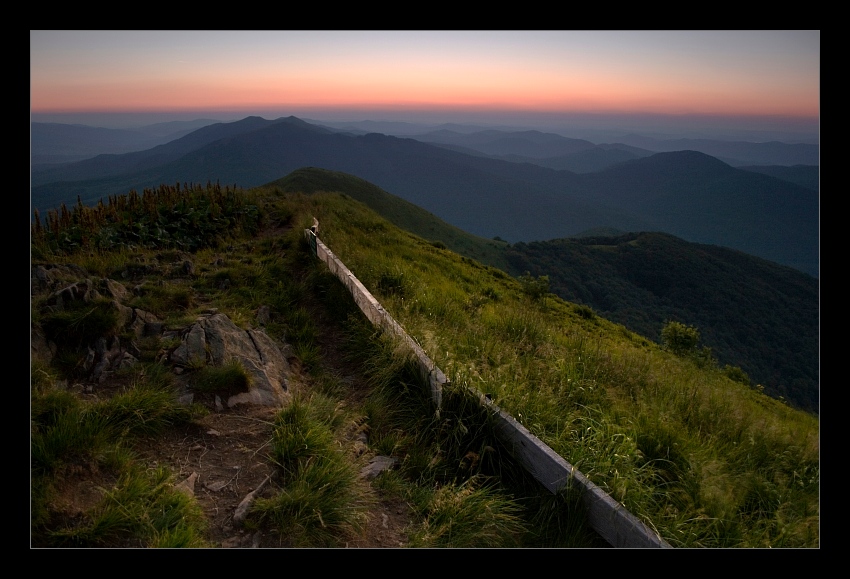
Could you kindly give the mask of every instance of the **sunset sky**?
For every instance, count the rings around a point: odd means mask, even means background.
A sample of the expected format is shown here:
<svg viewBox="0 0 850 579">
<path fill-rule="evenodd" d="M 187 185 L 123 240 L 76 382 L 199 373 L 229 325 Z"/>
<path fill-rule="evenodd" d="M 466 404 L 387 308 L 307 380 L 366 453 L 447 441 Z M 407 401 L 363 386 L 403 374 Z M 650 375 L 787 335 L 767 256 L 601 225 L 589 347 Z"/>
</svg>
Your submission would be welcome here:
<svg viewBox="0 0 850 579">
<path fill-rule="evenodd" d="M 31 111 L 34 120 L 38 114 L 97 112 L 182 112 L 193 116 L 210 111 L 268 115 L 353 115 L 352 121 L 377 116 L 400 119 L 419 110 L 455 119 L 459 113 L 620 114 L 707 115 L 818 119 L 820 99 L 820 31 L 31 31 Z"/>
</svg>

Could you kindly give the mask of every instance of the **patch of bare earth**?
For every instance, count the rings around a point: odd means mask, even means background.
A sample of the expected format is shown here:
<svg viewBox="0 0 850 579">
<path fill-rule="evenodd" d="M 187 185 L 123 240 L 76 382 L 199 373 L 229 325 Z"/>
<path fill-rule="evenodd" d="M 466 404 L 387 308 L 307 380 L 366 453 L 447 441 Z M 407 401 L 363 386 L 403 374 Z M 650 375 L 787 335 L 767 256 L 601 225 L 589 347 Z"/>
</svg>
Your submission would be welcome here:
<svg viewBox="0 0 850 579">
<path fill-rule="evenodd" d="M 240 405 L 230 408 L 216 403 L 214 398 L 195 397 L 195 402 L 206 405 L 210 412 L 201 419 L 139 445 L 138 451 L 149 465 L 165 464 L 174 472 L 176 481 L 187 480 L 194 485 L 194 495 L 205 513 L 209 526 L 207 538 L 213 546 L 228 548 L 274 548 L 289 547 L 285 531 L 256 530 L 234 522 L 234 515 L 245 497 L 261 488 L 256 497 L 270 497 L 280 490 L 275 477 L 273 464 L 269 456 L 273 422 L 277 409 L 252 405 Z M 340 540 L 340 546 L 355 548 L 397 548 L 408 543 L 407 531 L 412 521 L 412 510 L 405 501 L 385 494 L 368 480 L 361 479 L 367 499 L 364 524 L 360 533 Z M 318 329 L 324 371 L 333 373 L 347 388 L 343 404 L 355 409 L 360 407 L 369 392 L 355 365 L 347 361 L 342 352 L 343 335 L 336 323 L 326 319 L 317 307 L 314 320 Z M 358 422 L 345 429 L 340 443 L 358 467 L 365 466 L 373 453 L 358 439 L 365 426 Z M 300 371 L 299 360 L 290 357 L 293 392 L 309 393 L 313 380 L 309 374 Z"/>
</svg>

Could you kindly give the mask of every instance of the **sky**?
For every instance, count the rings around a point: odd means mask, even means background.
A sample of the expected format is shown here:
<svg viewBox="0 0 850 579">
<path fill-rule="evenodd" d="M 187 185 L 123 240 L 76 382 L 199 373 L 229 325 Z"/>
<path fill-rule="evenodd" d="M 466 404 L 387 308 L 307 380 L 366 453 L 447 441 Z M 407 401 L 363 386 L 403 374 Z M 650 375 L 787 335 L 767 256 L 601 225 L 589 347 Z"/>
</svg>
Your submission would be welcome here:
<svg viewBox="0 0 850 579">
<path fill-rule="evenodd" d="M 570 118 L 700 118 L 767 126 L 818 126 L 820 110 L 820 31 L 155 31 L 34 31 L 30 32 L 31 119 L 98 113 L 203 117 L 205 113 L 238 117 L 254 114 L 270 118 L 287 115 L 344 120 L 423 120 L 456 122 L 460 119 L 548 119 L 549 123 Z"/>
</svg>

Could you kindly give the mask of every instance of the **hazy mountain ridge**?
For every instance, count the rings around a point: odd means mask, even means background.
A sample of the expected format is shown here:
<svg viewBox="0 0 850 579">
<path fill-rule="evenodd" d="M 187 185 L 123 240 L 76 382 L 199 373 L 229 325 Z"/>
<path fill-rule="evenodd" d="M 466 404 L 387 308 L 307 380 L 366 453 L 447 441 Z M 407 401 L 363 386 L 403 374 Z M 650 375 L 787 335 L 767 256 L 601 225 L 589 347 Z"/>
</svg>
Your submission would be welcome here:
<svg viewBox="0 0 850 579">
<path fill-rule="evenodd" d="M 119 154 L 145 150 L 176 140 L 204 126 L 220 122 L 210 119 L 199 119 L 192 121 L 175 121 L 152 124 L 132 129 L 115 129 L 73 124 L 30 122 L 31 165 L 44 166 L 49 164 L 75 162 L 103 154 Z"/>
<path fill-rule="evenodd" d="M 753 165 L 781 165 L 785 166 L 802 165 L 819 165 L 819 145 L 803 143 L 784 143 L 776 141 L 762 142 L 730 141 L 720 141 L 709 139 L 656 139 L 635 135 L 626 135 L 621 141 L 626 144 L 656 152 L 668 152 L 684 150 L 695 150 L 715 157 L 734 166 Z"/>
<path fill-rule="evenodd" d="M 738 170 L 700 153 L 671 153 L 634 160 L 596 173 L 583 174 L 462 154 L 412 139 L 375 134 L 356 136 L 334 132 L 292 117 L 270 121 L 251 116 L 238 122 L 212 125 L 150 151 L 98 158 L 55 170 L 49 177 L 65 182 L 98 176 L 98 181 L 43 185 L 46 175 L 33 180 L 33 206 L 44 210 L 61 202 L 72 203 L 80 193 L 85 204 L 110 195 L 166 183 L 216 181 L 249 187 L 272 181 L 300 167 L 315 166 L 357 175 L 415 204 L 466 231 L 487 238 L 498 236 L 511 242 L 561 238 L 595 227 L 611 227 L 626 231 L 667 231 L 688 240 L 733 247 L 818 275 L 818 255 L 817 202 L 807 190 L 774 178 Z M 636 202 L 625 188 L 657 196 L 653 207 Z M 769 195 L 776 190 L 787 202 L 777 204 Z M 758 177 L 755 198 L 750 189 Z"/>
<path fill-rule="evenodd" d="M 737 140 L 714 138 L 666 138 L 632 134 L 619 134 L 614 142 L 599 142 L 598 137 L 593 141 L 567 137 L 557 133 L 516 129 L 484 129 L 468 125 L 446 124 L 429 130 L 411 123 L 383 123 L 365 121 L 333 125 L 361 132 L 380 132 L 390 135 L 411 137 L 426 142 L 464 146 L 495 157 L 511 160 L 535 159 L 538 164 L 547 159 L 553 160 L 544 166 L 578 172 L 587 172 L 600 169 L 580 164 L 579 152 L 595 149 L 632 152 L 635 157 L 647 156 L 652 153 L 685 150 L 695 150 L 716 157 L 733 166 L 756 165 L 819 165 L 819 145 L 811 143 L 790 143 L 773 140 Z M 564 161 L 564 157 L 575 157 L 570 161 Z M 606 166 L 614 163 L 613 158 Z"/>
<path fill-rule="evenodd" d="M 819 166 L 807 165 L 781 166 L 772 165 L 768 166 L 742 166 L 737 168 L 741 169 L 764 174 L 797 184 L 818 193 L 820 181 L 819 176 Z"/>
<path fill-rule="evenodd" d="M 756 256 L 771 255 L 772 260 L 818 276 L 819 203 L 810 190 L 769 176 L 734 168 L 710 156 L 694 151 L 678 151 L 669 153 L 661 153 L 587 175 L 588 189 L 599 202 L 654 220 L 652 230 L 667 232 L 690 241 L 731 247 Z M 718 243 L 718 224 L 723 224 L 724 243 Z M 684 193 L 689 197 L 686 203 L 680 201 Z"/>
<path fill-rule="evenodd" d="M 470 133 L 461 133 L 445 129 L 412 136 L 417 140 L 442 146 L 459 152 L 517 163 L 530 163 L 552 169 L 583 173 L 597 171 L 624 161 L 651 155 L 653 152 L 622 144 L 611 144 L 597 145 L 587 140 L 567 138 L 557 134 L 537 131 L 510 131 L 489 130 Z"/>
</svg>

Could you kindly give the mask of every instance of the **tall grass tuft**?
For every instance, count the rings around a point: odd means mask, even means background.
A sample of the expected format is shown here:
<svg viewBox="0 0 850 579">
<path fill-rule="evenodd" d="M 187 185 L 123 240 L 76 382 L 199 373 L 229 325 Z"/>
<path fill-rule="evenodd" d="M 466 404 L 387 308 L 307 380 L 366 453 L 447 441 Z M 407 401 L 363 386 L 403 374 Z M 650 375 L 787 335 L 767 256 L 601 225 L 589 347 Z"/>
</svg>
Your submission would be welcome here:
<svg viewBox="0 0 850 579">
<path fill-rule="evenodd" d="M 258 499 L 252 509 L 252 517 L 259 523 L 277 529 L 283 539 L 295 546 L 335 546 L 359 530 L 365 522 L 364 508 L 366 504 L 365 494 L 360 485 L 354 463 L 347 459 L 336 444 L 333 428 L 340 424 L 338 406 L 322 395 L 316 395 L 311 399 L 296 398 L 277 414 L 274 425 L 271 456 L 279 469 L 281 486 L 273 497 Z"/>
<path fill-rule="evenodd" d="M 164 470 L 150 475 L 135 465 L 133 457 L 126 449 L 135 438 L 157 435 L 177 424 L 192 419 L 192 410 L 177 403 L 173 384 L 155 364 L 141 367 L 131 386 L 124 392 L 102 401 L 86 402 L 54 383 L 49 385 L 39 378 L 31 389 L 31 465 L 32 485 L 31 504 L 34 541 L 39 544 L 59 546 L 202 546 L 203 518 L 196 504 L 168 489 L 170 478 Z M 94 509 L 84 514 L 80 522 L 69 524 L 52 516 L 51 500 L 65 475 L 81 468 L 119 474 L 120 482 Z"/>
<path fill-rule="evenodd" d="M 202 547 L 208 546 L 202 535 L 205 524 L 203 513 L 194 499 L 174 489 L 171 473 L 163 467 L 147 472 L 132 466 L 124 472 L 113 489 L 109 490 L 99 504 L 84 515 L 82 522 L 75 526 L 55 530 L 49 533 L 52 543 L 57 546 L 104 547 Z"/>
<path fill-rule="evenodd" d="M 213 393 L 226 397 L 243 392 L 247 392 L 250 388 L 253 380 L 252 376 L 238 360 L 232 360 L 221 366 L 203 366 L 192 374 L 190 378 L 191 387 L 198 392 Z"/>
<path fill-rule="evenodd" d="M 515 501 L 497 489 L 483 485 L 474 477 L 459 485 L 446 485 L 435 491 L 427 507 L 421 527 L 411 535 L 410 547 L 437 548 L 499 548 L 519 546 L 519 540 L 528 530 L 522 516 L 522 509 Z"/>
</svg>

